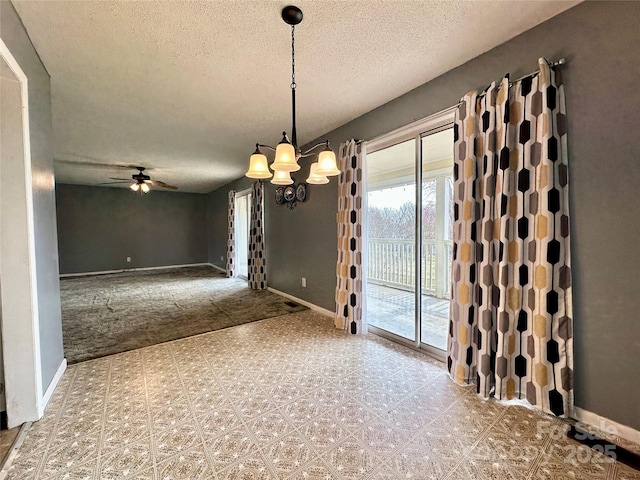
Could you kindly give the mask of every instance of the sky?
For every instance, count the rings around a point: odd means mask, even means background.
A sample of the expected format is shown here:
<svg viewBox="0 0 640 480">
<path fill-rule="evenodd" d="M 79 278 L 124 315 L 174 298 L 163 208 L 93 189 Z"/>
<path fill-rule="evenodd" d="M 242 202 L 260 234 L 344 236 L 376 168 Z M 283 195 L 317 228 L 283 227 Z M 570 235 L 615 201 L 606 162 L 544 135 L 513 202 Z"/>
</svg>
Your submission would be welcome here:
<svg viewBox="0 0 640 480">
<path fill-rule="evenodd" d="M 368 201 L 369 207 L 388 208 L 398 209 L 403 203 L 415 203 L 415 184 L 405 185 L 407 186 L 396 187 L 373 191 L 368 193 Z"/>
<path fill-rule="evenodd" d="M 408 184 L 408 185 L 372 191 L 368 193 L 368 203 L 369 207 L 388 208 L 398 209 L 405 203 L 410 203 L 415 204 L 415 184 Z M 430 201 L 435 201 L 435 198 L 431 198 Z M 423 199 L 423 202 L 430 200 L 428 199 Z"/>
</svg>

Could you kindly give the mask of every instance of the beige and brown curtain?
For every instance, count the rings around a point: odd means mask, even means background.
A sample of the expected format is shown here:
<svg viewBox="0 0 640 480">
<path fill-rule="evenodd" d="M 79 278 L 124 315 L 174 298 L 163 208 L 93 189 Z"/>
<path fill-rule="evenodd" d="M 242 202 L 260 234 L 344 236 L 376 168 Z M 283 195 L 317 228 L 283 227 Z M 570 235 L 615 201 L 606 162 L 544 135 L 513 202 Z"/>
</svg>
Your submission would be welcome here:
<svg viewBox="0 0 640 480">
<path fill-rule="evenodd" d="M 363 248 L 363 230 L 362 226 L 363 214 L 363 172 L 362 167 L 363 159 L 362 144 L 354 139 L 340 146 L 339 157 L 341 174 L 339 178 L 337 223 L 338 233 L 338 255 L 336 271 L 337 278 L 335 324 L 337 328 L 346 330 L 353 334 L 366 333 L 366 327 L 363 323 L 362 308 L 363 284 L 362 254 Z"/>
<path fill-rule="evenodd" d="M 227 251 L 226 272 L 226 276 L 230 278 L 235 276 L 236 273 L 235 258 L 235 191 L 231 189 L 228 193 L 228 232 Z"/>
<path fill-rule="evenodd" d="M 480 396 L 502 399 L 522 399 L 544 411 L 559 416 L 569 416 L 573 403 L 573 331 L 570 256 L 565 101 L 560 72 L 550 69 L 545 59 L 539 59 L 539 73 L 510 84 L 507 76 L 499 85 L 492 84 L 484 94 L 471 92 L 464 96 L 456 114 L 454 164 L 454 255 L 452 271 L 451 319 L 448 346 L 448 366 L 451 377 L 460 384 L 476 383 Z"/>
<path fill-rule="evenodd" d="M 260 290 L 267 288 L 265 248 L 263 209 L 264 187 L 261 181 L 255 181 L 252 187 L 252 192 L 251 211 L 248 254 L 248 283 L 250 288 Z"/>
</svg>

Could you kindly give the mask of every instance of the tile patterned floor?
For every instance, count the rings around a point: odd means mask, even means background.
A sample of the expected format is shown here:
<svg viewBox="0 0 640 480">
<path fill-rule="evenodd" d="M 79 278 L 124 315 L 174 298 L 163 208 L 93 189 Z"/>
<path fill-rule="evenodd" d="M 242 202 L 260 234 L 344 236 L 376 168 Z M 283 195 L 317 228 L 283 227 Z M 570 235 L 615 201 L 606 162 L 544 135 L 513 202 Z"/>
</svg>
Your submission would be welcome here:
<svg viewBox="0 0 640 480">
<path fill-rule="evenodd" d="M 7 475 L 11 479 L 372 479 L 640 479 L 640 474 L 562 437 L 562 422 L 521 407 L 507 407 L 478 399 L 471 388 L 458 387 L 449 380 L 441 364 L 421 354 L 371 335 L 363 338 L 348 336 L 332 328 L 331 320 L 310 310 L 73 365 L 66 371 L 41 421 L 34 423 Z"/>
</svg>

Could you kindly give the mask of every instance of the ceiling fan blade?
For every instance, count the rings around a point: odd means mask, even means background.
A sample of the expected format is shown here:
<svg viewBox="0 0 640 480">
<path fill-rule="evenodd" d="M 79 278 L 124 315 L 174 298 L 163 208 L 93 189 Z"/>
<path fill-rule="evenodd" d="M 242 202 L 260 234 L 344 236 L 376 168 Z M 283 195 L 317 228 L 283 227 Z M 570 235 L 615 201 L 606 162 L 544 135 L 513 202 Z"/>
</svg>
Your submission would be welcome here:
<svg viewBox="0 0 640 480">
<path fill-rule="evenodd" d="M 156 180 L 150 180 L 146 182 L 148 183 L 169 189 L 176 190 L 178 189 L 178 187 L 170 185 L 164 182 Z"/>
<path fill-rule="evenodd" d="M 96 185 L 102 185 L 119 184 L 130 183 L 130 181 L 128 180 L 124 181 L 122 181 L 106 182 L 100 183 Z"/>
<path fill-rule="evenodd" d="M 121 178 L 109 177 L 108 177 L 109 179 L 114 180 L 124 181 L 128 182 L 132 182 L 132 180 L 128 179 Z"/>
<path fill-rule="evenodd" d="M 124 169 L 129 170 L 136 169 L 136 166 L 132 165 L 111 164 L 91 161 L 80 160 L 76 160 L 56 159 L 55 163 L 81 167 L 90 167 L 104 169 Z"/>
</svg>

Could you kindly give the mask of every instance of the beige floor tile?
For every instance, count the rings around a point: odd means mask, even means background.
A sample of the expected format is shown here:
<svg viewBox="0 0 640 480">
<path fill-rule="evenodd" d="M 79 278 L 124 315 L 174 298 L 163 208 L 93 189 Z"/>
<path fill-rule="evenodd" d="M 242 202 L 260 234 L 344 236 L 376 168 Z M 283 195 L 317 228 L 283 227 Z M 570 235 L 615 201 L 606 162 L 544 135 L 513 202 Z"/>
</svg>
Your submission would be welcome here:
<svg viewBox="0 0 640 480">
<path fill-rule="evenodd" d="M 276 474 L 272 470 L 269 464 L 257 449 L 252 451 L 247 455 L 234 462 L 229 466 L 218 472 L 218 478 L 232 480 L 274 480 L 278 478 Z"/>
<path fill-rule="evenodd" d="M 285 478 L 289 477 L 303 468 L 314 456 L 313 450 L 305 438 L 296 432 L 289 432 L 270 444 L 267 448 L 263 448 L 264 456 L 270 460 L 273 468 L 280 478 Z"/>
<path fill-rule="evenodd" d="M 33 423 L 8 473 L 8 479 L 216 479 L 370 480 L 429 479 L 582 479 L 639 480 L 638 472 L 613 461 L 563 436 L 566 423 L 533 410 L 479 399 L 473 387 L 460 387 L 450 380 L 442 364 L 419 353 L 375 336 L 354 337 L 334 329 L 330 319 L 314 312 L 306 311 L 69 366 L 41 421 Z"/>
<path fill-rule="evenodd" d="M 215 475 L 207 459 L 203 448 L 200 446 L 189 450 L 181 452 L 157 464 L 157 478 L 169 480 L 179 479 L 202 480 L 209 480 Z"/>
<path fill-rule="evenodd" d="M 139 475 L 143 475 L 153 469 L 153 455 L 151 447 L 148 443 L 137 443 L 129 442 L 126 446 L 113 450 L 108 453 L 102 453 L 100 460 L 100 478 L 112 479 L 121 478 L 132 478 Z"/>
<path fill-rule="evenodd" d="M 366 447 L 355 439 L 351 437 L 339 442 L 322 455 L 323 460 L 327 463 L 338 476 L 338 478 L 353 479 L 358 479 L 365 478 L 371 475 L 377 467 L 383 466 L 381 462 L 372 449 Z"/>
</svg>

